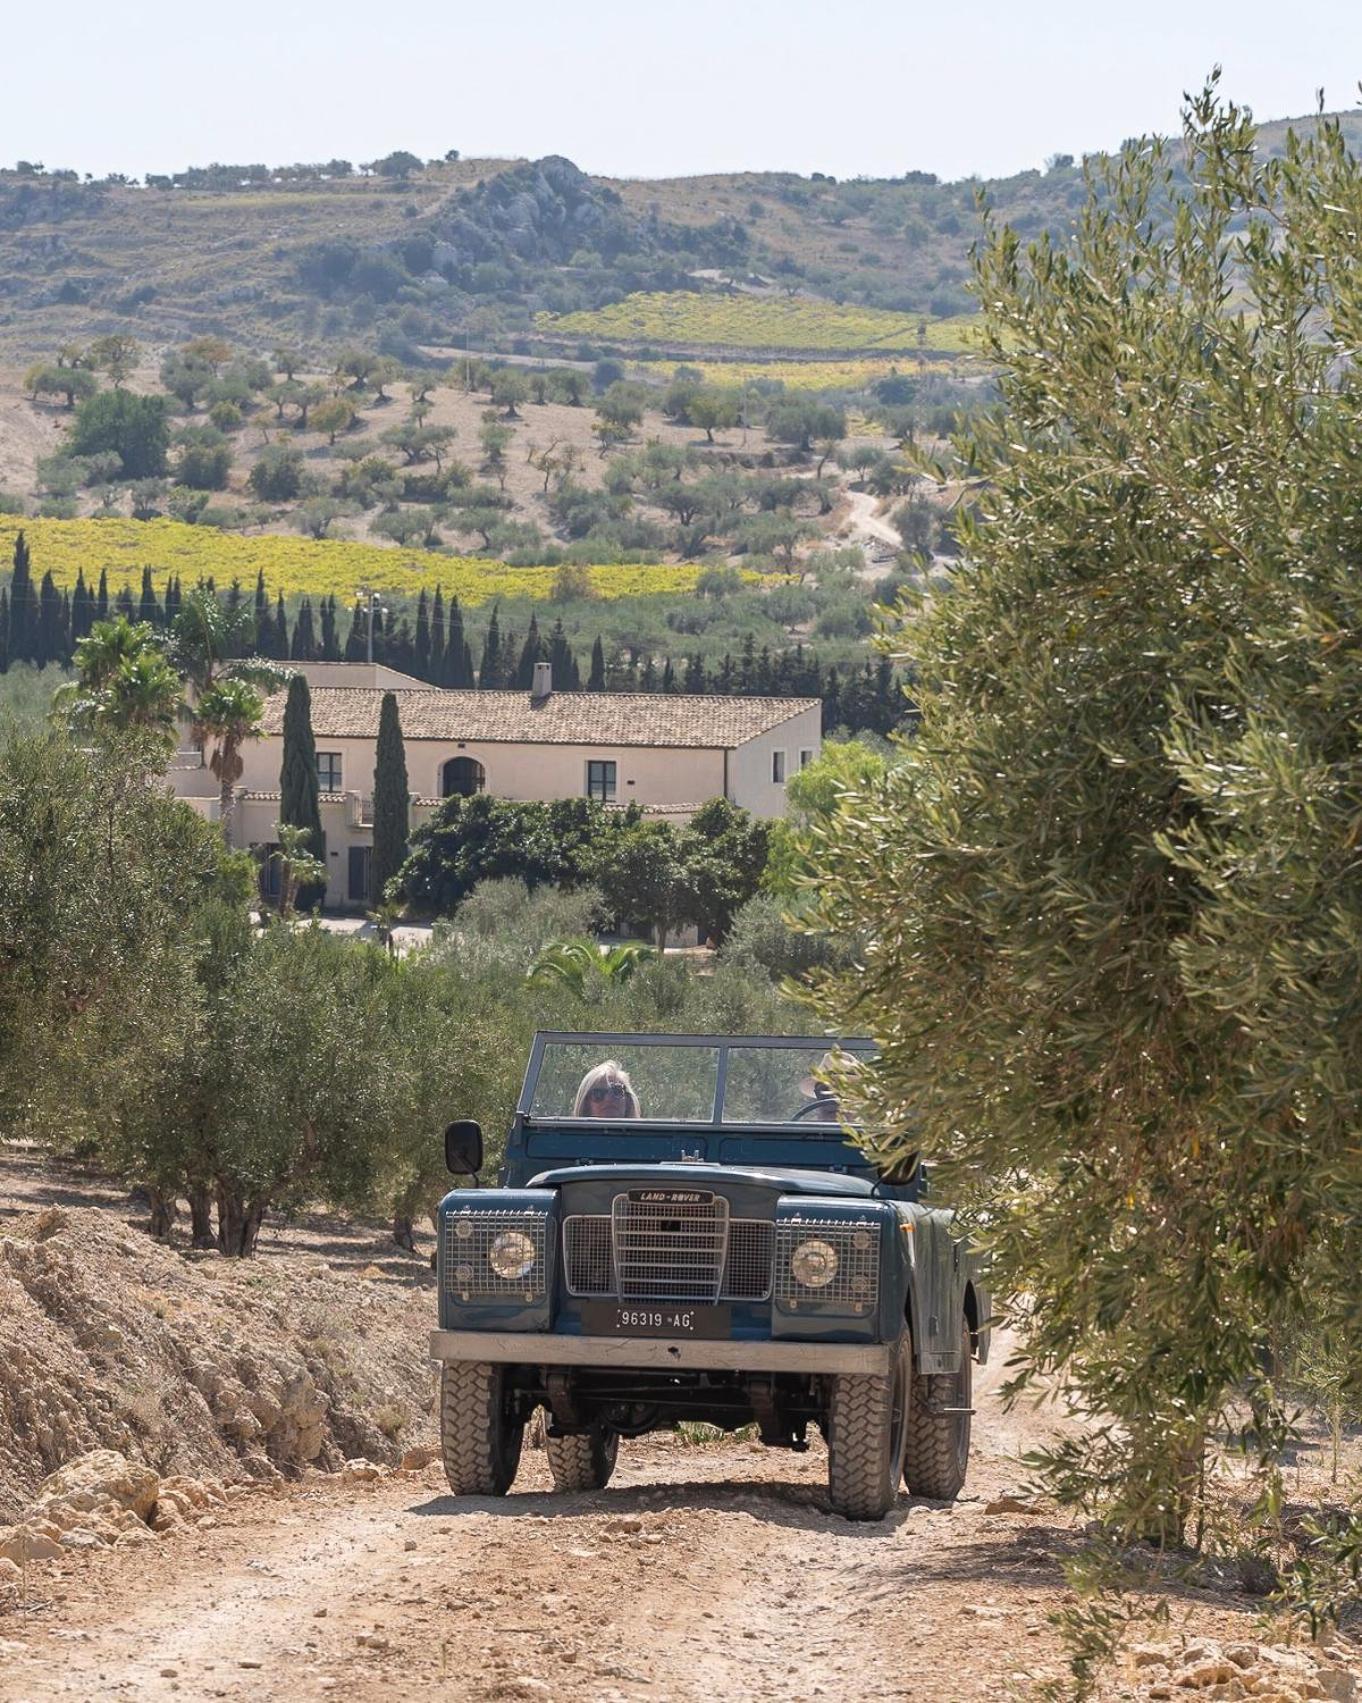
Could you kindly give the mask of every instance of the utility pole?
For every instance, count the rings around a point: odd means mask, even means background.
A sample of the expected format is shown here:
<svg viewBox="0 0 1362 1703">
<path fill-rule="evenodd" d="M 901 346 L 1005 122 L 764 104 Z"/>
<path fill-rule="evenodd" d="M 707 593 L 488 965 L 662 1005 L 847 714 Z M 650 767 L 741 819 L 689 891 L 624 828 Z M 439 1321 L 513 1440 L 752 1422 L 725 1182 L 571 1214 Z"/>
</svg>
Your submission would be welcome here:
<svg viewBox="0 0 1362 1703">
<path fill-rule="evenodd" d="M 357 596 L 367 600 L 367 662 L 372 665 L 374 661 L 374 624 L 377 593 L 376 588 L 360 586 L 357 590 Z"/>
</svg>

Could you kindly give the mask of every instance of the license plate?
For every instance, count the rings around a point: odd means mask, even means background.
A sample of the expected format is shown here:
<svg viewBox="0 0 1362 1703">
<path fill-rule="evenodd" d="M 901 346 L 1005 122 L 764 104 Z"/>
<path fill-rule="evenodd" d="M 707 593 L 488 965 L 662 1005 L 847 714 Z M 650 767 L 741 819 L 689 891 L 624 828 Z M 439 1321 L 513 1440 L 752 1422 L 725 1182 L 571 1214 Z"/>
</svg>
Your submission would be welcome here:
<svg viewBox="0 0 1362 1703">
<path fill-rule="evenodd" d="M 673 1303 L 650 1304 L 585 1303 L 582 1308 L 583 1332 L 588 1335 L 727 1339 L 731 1333 L 731 1307 L 718 1305 Z"/>
</svg>

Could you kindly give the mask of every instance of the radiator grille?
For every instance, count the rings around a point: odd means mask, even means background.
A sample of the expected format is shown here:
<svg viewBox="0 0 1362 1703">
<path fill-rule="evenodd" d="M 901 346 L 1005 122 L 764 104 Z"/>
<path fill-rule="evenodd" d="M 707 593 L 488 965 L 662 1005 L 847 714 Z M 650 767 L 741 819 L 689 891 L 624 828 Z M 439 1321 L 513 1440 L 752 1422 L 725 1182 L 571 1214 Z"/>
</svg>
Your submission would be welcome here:
<svg viewBox="0 0 1362 1703">
<path fill-rule="evenodd" d="M 715 1252 L 714 1219 L 706 1230 L 693 1219 L 667 1218 L 676 1208 L 656 1209 L 663 1222 L 676 1222 L 676 1231 L 655 1233 L 656 1221 L 631 1222 L 628 1234 L 628 1263 L 623 1264 L 627 1282 L 656 1284 L 651 1288 L 623 1288 L 617 1275 L 615 1214 L 581 1215 L 568 1218 L 564 1225 L 564 1264 L 568 1292 L 575 1296 L 620 1299 L 761 1300 L 770 1296 L 774 1225 L 768 1221 L 743 1219 L 727 1220 L 727 1246 Z M 716 1298 L 713 1271 L 716 1257 L 722 1273 Z M 694 1292 L 702 1271 L 707 1286 L 703 1295 Z"/>
<path fill-rule="evenodd" d="M 671 1299 L 716 1302 L 721 1285 L 728 1240 L 728 1201 L 722 1197 L 701 1195 L 689 1201 L 645 1199 L 649 1191 L 617 1195 L 612 1205 L 612 1239 L 617 1280 L 621 1300 Z"/>
<path fill-rule="evenodd" d="M 445 1291 L 465 1299 L 499 1297 L 533 1300 L 546 1293 L 546 1247 L 547 1217 L 542 1211 L 504 1209 L 465 1211 L 452 1214 L 445 1219 L 443 1254 L 443 1279 Z M 494 1239 L 505 1231 L 515 1231 L 527 1237 L 533 1246 L 535 1257 L 530 1270 L 518 1278 L 502 1278 L 492 1268 L 487 1257 Z"/>
<path fill-rule="evenodd" d="M 880 1226 L 873 1219 L 856 1222 L 796 1218 L 783 1220 L 777 1225 L 774 1288 L 779 1305 L 789 1308 L 816 1303 L 858 1313 L 869 1311 L 878 1300 Z M 837 1254 L 839 1264 L 831 1282 L 820 1288 L 809 1288 L 797 1282 L 791 1270 L 791 1258 L 800 1243 L 815 1238 L 829 1244 Z"/>
</svg>

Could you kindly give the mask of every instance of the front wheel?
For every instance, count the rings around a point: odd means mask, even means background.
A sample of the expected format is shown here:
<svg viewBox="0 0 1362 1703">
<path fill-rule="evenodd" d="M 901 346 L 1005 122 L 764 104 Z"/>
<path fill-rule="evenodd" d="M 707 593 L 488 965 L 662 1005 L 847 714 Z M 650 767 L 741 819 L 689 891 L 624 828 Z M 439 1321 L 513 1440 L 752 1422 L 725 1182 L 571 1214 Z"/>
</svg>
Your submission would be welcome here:
<svg viewBox="0 0 1362 1703">
<path fill-rule="evenodd" d="M 459 1496 L 504 1496 L 513 1483 L 520 1459 L 524 1429 L 523 1420 L 514 1420 L 507 1411 L 505 1367 L 496 1364 L 446 1361 L 441 1370 L 441 1442 L 443 1463 L 450 1489 Z"/>
<path fill-rule="evenodd" d="M 954 1501 L 963 1489 L 967 1474 L 971 1435 L 972 1379 L 971 1334 L 967 1319 L 963 1325 L 960 1370 L 953 1374 L 914 1377 L 904 1465 L 904 1479 L 910 1494 L 932 1500 Z"/>
<path fill-rule="evenodd" d="M 582 1434 L 557 1437 L 546 1435 L 545 1445 L 548 1462 L 556 1490 L 560 1492 L 582 1492 L 604 1488 L 608 1484 L 616 1465 L 619 1441 L 618 1434 L 605 1428 L 595 1428 Z"/>
<path fill-rule="evenodd" d="M 830 1503 L 833 1510 L 851 1520 L 879 1520 L 894 1506 L 902 1472 L 911 1388 L 911 1346 L 906 1336 L 901 1339 L 889 1375 L 839 1374 L 832 1376 L 827 1428 Z"/>
</svg>

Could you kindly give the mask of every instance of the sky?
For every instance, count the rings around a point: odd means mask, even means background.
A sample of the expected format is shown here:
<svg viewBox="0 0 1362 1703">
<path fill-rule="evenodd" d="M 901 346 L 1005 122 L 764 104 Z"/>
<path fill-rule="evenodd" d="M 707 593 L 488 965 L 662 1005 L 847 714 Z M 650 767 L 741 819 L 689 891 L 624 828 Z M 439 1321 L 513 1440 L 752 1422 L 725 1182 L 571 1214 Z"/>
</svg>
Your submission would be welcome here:
<svg viewBox="0 0 1362 1703">
<path fill-rule="evenodd" d="M 1114 147 L 1128 135 L 1176 130 L 1182 94 L 1221 63 L 1224 92 L 1263 119 L 1311 112 L 1321 85 L 1329 107 L 1356 106 L 1362 69 L 1362 8 L 1356 1 L 1154 0 L 1122 7 L 1085 0 L 978 0 L 970 7 L 899 0 L 519 0 L 514 4 L 410 1 L 391 10 L 367 0 L 247 0 L 209 9 L 169 0 L 135 0 L 132 6 L 64 0 L 58 27 L 41 6 L 9 7 L 4 40 L 12 71 L 0 107 L 0 164 L 23 158 L 86 172 L 162 173 L 212 161 L 365 160 L 401 147 L 430 158 L 456 147 L 465 157 L 565 155 L 593 174 L 653 177 L 748 169 L 882 176 L 920 168 L 947 178 L 998 175 L 1042 165 L 1048 155 Z"/>
</svg>

